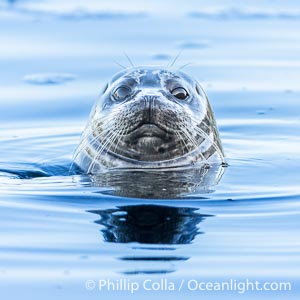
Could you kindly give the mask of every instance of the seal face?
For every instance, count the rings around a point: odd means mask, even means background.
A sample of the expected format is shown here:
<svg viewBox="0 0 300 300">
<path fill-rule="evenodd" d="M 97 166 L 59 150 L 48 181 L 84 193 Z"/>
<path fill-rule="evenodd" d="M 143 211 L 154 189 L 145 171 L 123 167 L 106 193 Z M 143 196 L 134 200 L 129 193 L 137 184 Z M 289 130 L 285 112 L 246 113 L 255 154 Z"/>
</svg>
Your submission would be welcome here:
<svg viewBox="0 0 300 300">
<path fill-rule="evenodd" d="M 115 75 L 108 84 L 91 111 L 90 118 L 82 136 L 81 141 L 74 155 L 74 160 L 82 170 L 90 174 L 96 174 L 106 168 L 164 168 L 185 167 L 193 164 L 214 163 L 224 163 L 224 156 L 214 116 L 206 95 L 197 81 L 181 71 L 166 69 L 152 66 L 127 69 Z"/>
</svg>

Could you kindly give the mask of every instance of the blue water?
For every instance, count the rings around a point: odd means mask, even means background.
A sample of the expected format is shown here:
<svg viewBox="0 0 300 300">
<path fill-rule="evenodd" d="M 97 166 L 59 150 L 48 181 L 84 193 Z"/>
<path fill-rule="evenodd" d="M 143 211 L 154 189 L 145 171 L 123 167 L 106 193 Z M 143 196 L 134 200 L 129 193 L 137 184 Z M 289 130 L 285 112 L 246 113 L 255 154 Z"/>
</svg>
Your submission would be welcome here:
<svg viewBox="0 0 300 300">
<path fill-rule="evenodd" d="M 179 4 L 172 1 L 110 1 L 31 1 L 21 0 L 0 2 L 0 230 L 0 283 L 1 299 L 153 299 L 171 299 L 185 297 L 192 299 L 299 299 L 300 243 L 299 239 L 300 189 L 300 88 L 299 84 L 300 72 L 300 9 L 298 1 L 244 1 L 239 4 L 235 1 L 185 1 Z M 179 178 L 168 177 L 149 185 L 143 176 L 105 175 L 100 185 L 84 174 L 68 173 L 73 155 L 92 105 L 105 83 L 120 68 L 115 62 L 129 66 L 123 51 L 128 54 L 136 65 L 147 64 L 167 65 L 183 49 L 176 66 L 192 63 L 184 70 L 200 80 L 214 109 L 229 167 L 214 190 L 187 189 L 178 198 L 176 187 L 181 193 Z M 190 291 L 185 284 L 188 280 L 211 281 L 237 280 L 291 282 L 291 291 L 248 291 L 242 294 L 235 291 Z M 160 281 L 164 279 L 175 282 L 177 288 L 184 279 L 182 291 L 147 291 L 142 288 L 132 295 L 129 291 L 111 291 L 86 288 L 86 281 L 109 279 L 142 283 L 146 280 Z M 161 191 L 162 199 L 151 199 L 151 190 Z"/>
</svg>

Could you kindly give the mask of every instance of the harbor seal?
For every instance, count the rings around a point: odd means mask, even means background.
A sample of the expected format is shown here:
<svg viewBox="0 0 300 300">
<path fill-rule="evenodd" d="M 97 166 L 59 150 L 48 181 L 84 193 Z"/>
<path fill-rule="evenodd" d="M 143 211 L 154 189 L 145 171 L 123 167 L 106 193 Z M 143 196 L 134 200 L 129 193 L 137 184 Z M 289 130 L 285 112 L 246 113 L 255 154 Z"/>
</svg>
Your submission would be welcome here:
<svg viewBox="0 0 300 300">
<path fill-rule="evenodd" d="M 80 143 L 74 154 L 74 162 L 87 174 L 98 174 L 108 169 L 156 169 L 185 168 L 191 166 L 217 164 L 225 163 L 224 154 L 213 112 L 206 95 L 199 83 L 193 78 L 180 70 L 150 66 L 128 68 L 116 74 L 107 85 L 92 109 L 88 123 L 82 135 Z"/>
</svg>

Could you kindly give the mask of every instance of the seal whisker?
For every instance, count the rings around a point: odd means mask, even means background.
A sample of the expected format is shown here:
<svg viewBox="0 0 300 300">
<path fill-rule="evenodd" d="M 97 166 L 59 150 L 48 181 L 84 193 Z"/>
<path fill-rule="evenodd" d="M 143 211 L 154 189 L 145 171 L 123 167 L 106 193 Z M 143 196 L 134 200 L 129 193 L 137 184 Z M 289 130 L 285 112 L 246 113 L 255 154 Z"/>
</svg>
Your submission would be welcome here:
<svg viewBox="0 0 300 300">
<path fill-rule="evenodd" d="M 116 61 L 114 61 L 115 64 L 119 66 L 123 69 L 127 69 L 127 68 L 118 62 Z"/>
<path fill-rule="evenodd" d="M 93 158 L 92 162 L 91 162 L 89 167 L 87 173 L 91 173 L 89 172 L 93 169 L 96 162 L 98 158 L 102 153 L 106 146 L 109 142 L 111 137 L 115 135 L 117 133 L 110 131 L 107 135 L 107 140 L 102 144 L 100 144 L 96 150 L 96 154 L 97 153 L 95 157 Z"/>
<path fill-rule="evenodd" d="M 119 136 L 120 134 L 122 136 L 125 131 L 127 128 L 127 126 L 125 129 L 121 129 L 119 132 Z M 117 147 L 121 139 L 119 138 L 115 146 L 114 151 L 115 153 L 117 148 Z"/>
<path fill-rule="evenodd" d="M 85 133 L 86 130 L 85 130 L 81 138 L 82 138 L 82 141 L 80 142 L 78 147 L 77 150 L 81 150 L 78 148 L 81 147 L 83 142 L 86 141 L 90 143 L 92 143 L 98 139 L 96 138 L 100 138 L 98 137 L 102 135 L 101 134 L 94 136 L 93 131 Z M 90 142 L 87 138 L 91 135 L 93 135 L 94 137 L 92 139 Z M 102 132 L 102 134 L 106 133 L 104 132 L 110 130 L 109 127 L 108 129 L 104 129 Z M 86 146 L 84 145 L 82 149 Z"/>
<path fill-rule="evenodd" d="M 190 65 L 194 64 L 192 63 L 187 63 L 178 68 L 178 70 L 182 70 L 183 69 Z"/>
<path fill-rule="evenodd" d="M 190 134 L 184 123 L 181 129 L 183 131 L 181 131 L 184 135 L 193 145 L 195 149 L 196 150 L 197 150 L 204 161 L 207 162 L 207 160 L 204 155 L 200 152 L 199 146 L 195 140 Z"/>
<path fill-rule="evenodd" d="M 125 51 L 124 54 L 128 61 L 132 67 L 135 67 L 131 59 L 127 54 Z"/>
<path fill-rule="evenodd" d="M 183 138 L 182 137 L 182 136 L 177 130 L 174 132 L 177 137 L 178 137 L 182 150 L 182 155 L 184 155 L 184 146 L 188 152 L 188 148 Z"/>
<path fill-rule="evenodd" d="M 111 138 L 110 143 L 107 149 L 108 150 L 110 150 L 117 139 L 120 135 L 120 132 L 123 130 L 118 130 L 113 138 Z"/>
<path fill-rule="evenodd" d="M 117 132 L 112 132 L 110 136 L 108 136 L 107 140 L 104 144 L 103 143 L 101 148 L 97 150 L 98 153 L 93 160 L 90 166 L 92 171 L 97 161 L 100 157 L 104 151 L 104 150 L 109 151 L 117 137 L 119 136 L 120 130 L 115 131 Z"/>
<path fill-rule="evenodd" d="M 200 134 L 205 138 L 210 141 L 212 145 L 218 153 L 221 156 L 219 157 L 223 157 L 223 154 L 219 147 L 216 143 L 216 141 L 211 138 L 206 132 L 197 126 L 194 126 L 194 130 L 198 132 Z M 194 119 L 193 122 L 195 122 Z"/>
<path fill-rule="evenodd" d="M 89 136 L 85 136 L 81 141 L 78 146 L 77 149 L 75 149 L 73 156 L 73 160 L 69 169 L 69 175 L 74 165 L 74 163 L 77 157 L 84 148 L 90 143 L 92 144 L 93 143 L 97 140 L 99 136 L 96 136 L 89 141 L 87 138 Z"/>
<path fill-rule="evenodd" d="M 118 137 L 121 130 L 116 127 L 114 129 L 113 127 L 113 131 L 112 129 L 110 134 L 109 134 L 103 139 L 104 143 L 102 143 L 103 147 L 100 149 L 99 154 L 101 155 L 103 151 L 104 151 L 106 146 L 113 142 L 116 138 L 117 137 Z M 111 148 L 110 147 L 108 148 L 107 149 L 107 150 Z M 106 139 L 107 139 L 106 141 L 104 140 Z"/>
<path fill-rule="evenodd" d="M 109 120 L 109 122 L 113 122 L 107 115 L 106 117 L 102 117 L 101 120 L 101 121 L 97 119 L 92 121 L 91 123 L 86 126 L 82 133 L 81 138 L 84 138 L 84 136 L 89 134 L 89 130 L 93 128 L 92 127 L 96 124 L 100 124 L 107 120 Z"/>
<path fill-rule="evenodd" d="M 175 65 L 175 64 L 177 60 L 178 60 L 181 55 L 183 51 L 183 49 L 181 49 L 177 54 L 171 63 L 170 62 L 168 66 L 166 67 L 171 68 Z"/>
<path fill-rule="evenodd" d="M 86 133 L 84 130 L 84 133 L 82 137 L 82 139 L 77 148 L 74 154 L 74 160 L 79 155 L 80 151 L 82 151 L 88 144 L 92 144 L 98 139 L 104 136 L 109 132 L 110 128 L 106 128 L 108 129 L 103 129 L 101 133 L 100 133 L 95 136 L 94 136 L 94 132 L 93 131 Z M 90 140 L 87 138 L 92 135 L 94 137 Z"/>
</svg>

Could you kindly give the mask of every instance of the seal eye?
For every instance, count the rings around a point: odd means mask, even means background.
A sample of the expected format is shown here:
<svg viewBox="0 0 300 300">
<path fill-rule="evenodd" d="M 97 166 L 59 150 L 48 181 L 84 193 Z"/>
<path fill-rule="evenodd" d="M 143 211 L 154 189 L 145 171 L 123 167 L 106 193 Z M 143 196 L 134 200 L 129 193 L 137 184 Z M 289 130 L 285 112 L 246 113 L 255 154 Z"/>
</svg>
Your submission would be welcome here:
<svg viewBox="0 0 300 300">
<path fill-rule="evenodd" d="M 131 94 L 131 89 L 129 87 L 125 86 L 121 86 L 117 88 L 114 92 L 113 96 L 115 100 L 123 100 Z"/>
<path fill-rule="evenodd" d="M 184 100 L 189 97 L 188 93 L 185 89 L 181 87 L 176 87 L 178 88 L 173 89 L 171 92 L 172 95 L 178 99 L 183 100 Z"/>
</svg>

